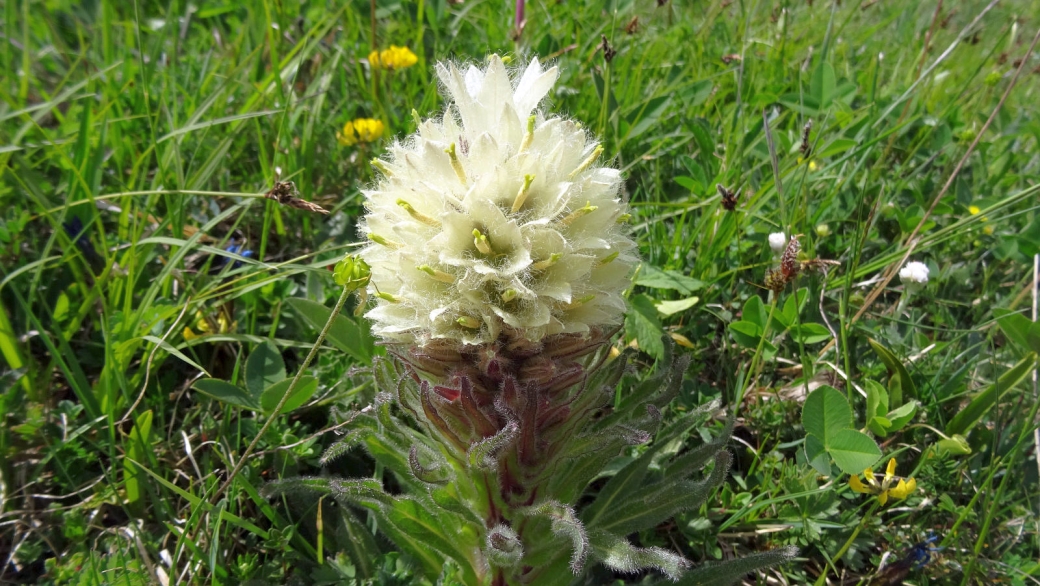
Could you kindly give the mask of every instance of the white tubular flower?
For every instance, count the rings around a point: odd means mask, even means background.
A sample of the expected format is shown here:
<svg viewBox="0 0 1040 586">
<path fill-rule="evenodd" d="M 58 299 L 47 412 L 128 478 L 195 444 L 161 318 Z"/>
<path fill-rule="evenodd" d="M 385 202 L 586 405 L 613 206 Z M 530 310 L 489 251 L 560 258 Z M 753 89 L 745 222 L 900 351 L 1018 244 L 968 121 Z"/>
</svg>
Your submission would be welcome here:
<svg viewBox="0 0 1040 586">
<path fill-rule="evenodd" d="M 783 253 L 786 247 L 787 241 L 786 235 L 782 232 L 768 234 L 768 242 L 770 247 L 774 253 L 778 255 Z"/>
<path fill-rule="evenodd" d="M 558 78 L 556 67 L 545 70 L 536 58 L 523 69 L 508 70 L 499 56 L 493 54 L 484 70 L 471 65 L 462 72 L 452 64 L 438 64 L 436 69 L 447 95 L 444 116 L 422 122 L 415 134 L 389 148 L 389 159 L 373 162 L 383 175 L 372 190 L 365 191 L 367 211 L 360 230 L 372 242 L 359 254 L 372 268 L 370 290 L 378 305 L 368 313 L 375 333 L 390 340 L 424 345 L 434 339 L 453 340 L 463 344 L 491 343 L 502 335 L 536 341 L 548 335 L 587 332 L 590 327 L 620 323 L 625 304 L 621 294 L 628 285 L 630 271 L 637 261 L 633 243 L 621 226 L 628 205 L 618 198 L 621 177 L 617 169 L 595 166 L 603 149 L 573 120 L 546 115 L 536 109 Z"/>
<path fill-rule="evenodd" d="M 929 269 L 924 263 L 916 261 L 911 261 L 904 266 L 899 272 L 899 276 L 902 283 L 906 286 L 908 290 L 917 290 L 927 284 L 929 275 Z"/>
</svg>

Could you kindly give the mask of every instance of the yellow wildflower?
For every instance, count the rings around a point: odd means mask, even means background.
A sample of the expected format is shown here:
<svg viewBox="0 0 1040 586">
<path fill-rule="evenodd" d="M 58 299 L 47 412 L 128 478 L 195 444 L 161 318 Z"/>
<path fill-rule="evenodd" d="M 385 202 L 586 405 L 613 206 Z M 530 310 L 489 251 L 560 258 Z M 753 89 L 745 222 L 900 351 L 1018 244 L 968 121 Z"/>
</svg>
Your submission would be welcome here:
<svg viewBox="0 0 1040 586">
<path fill-rule="evenodd" d="M 983 232 L 988 235 L 992 235 L 994 232 L 994 227 L 988 223 L 988 218 L 985 216 L 981 216 L 981 221 L 985 224 L 983 228 Z M 981 210 L 978 206 L 974 205 L 970 205 L 968 208 L 969 213 L 974 216 L 980 214 Z"/>
<path fill-rule="evenodd" d="M 417 63 L 417 57 L 411 50 L 406 47 L 399 47 L 391 44 L 390 48 L 382 51 L 372 51 L 367 58 L 371 66 L 375 68 L 392 69 L 402 69 L 413 66 Z"/>
<path fill-rule="evenodd" d="M 890 497 L 899 500 L 906 498 L 916 490 L 916 480 L 912 478 L 907 479 L 899 478 L 895 486 L 891 486 L 895 479 L 896 461 L 893 457 L 889 462 L 883 479 L 879 484 L 871 468 L 866 469 L 863 474 L 867 483 L 862 482 L 857 474 L 849 478 L 849 485 L 852 490 L 859 493 L 877 495 L 878 501 L 883 507 Z"/>
<path fill-rule="evenodd" d="M 236 329 L 237 323 L 230 315 L 226 306 L 222 306 L 218 312 L 215 318 L 206 314 L 201 310 L 196 311 L 194 327 L 200 333 L 196 333 L 191 327 L 186 326 L 182 332 L 185 340 L 190 341 L 203 335 L 210 334 L 222 334 L 231 332 Z"/>
<path fill-rule="evenodd" d="M 366 118 L 360 118 L 346 123 L 341 131 L 337 131 L 336 136 L 339 143 L 344 146 L 351 146 L 361 142 L 372 142 L 381 137 L 384 132 L 384 126 L 381 120 Z"/>
</svg>

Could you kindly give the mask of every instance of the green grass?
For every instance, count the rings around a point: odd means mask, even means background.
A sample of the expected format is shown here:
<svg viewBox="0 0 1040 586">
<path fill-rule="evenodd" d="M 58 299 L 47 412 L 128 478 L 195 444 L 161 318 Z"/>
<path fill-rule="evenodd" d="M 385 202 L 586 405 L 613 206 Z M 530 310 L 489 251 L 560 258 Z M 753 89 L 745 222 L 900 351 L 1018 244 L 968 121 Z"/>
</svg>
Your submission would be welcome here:
<svg viewBox="0 0 1040 586">
<path fill-rule="evenodd" d="M 984 3 L 886 2 L 531 2 L 520 41 L 512 41 L 513 18 L 501 2 L 376 2 L 376 46 L 409 45 L 419 58 L 414 67 L 371 77 L 364 62 L 373 45 L 368 2 L 116 3 L 11 1 L 3 4 L 0 57 L 0 352 L 5 362 L 1 414 L 0 581 L 134 585 L 161 571 L 179 583 L 318 582 L 353 574 L 381 584 L 410 583 L 419 566 L 372 533 L 372 520 L 331 507 L 260 497 L 267 480 L 320 473 L 318 457 L 376 392 L 361 370 L 373 349 L 342 351 L 359 320 L 338 323 L 310 371 L 320 384 L 308 403 L 275 419 L 225 494 L 215 493 L 267 419 L 191 389 L 199 378 L 213 377 L 248 388 L 249 356 L 269 340 L 294 375 L 326 315 L 292 298 L 331 304 L 340 292 L 327 268 L 352 248 L 372 160 L 391 139 L 414 131 L 413 110 L 426 117 L 439 111 L 433 63 L 443 59 L 480 61 L 489 52 L 554 60 L 562 74 L 549 106 L 586 123 L 622 170 L 645 266 L 630 298 L 637 308 L 697 296 L 692 306 L 670 315 L 651 313 L 645 322 L 691 340 L 694 365 L 671 411 L 686 411 L 716 398 L 739 402 L 734 472 L 705 508 L 638 537 L 701 561 L 791 543 L 802 548 L 798 561 L 771 571 L 794 583 L 814 582 L 823 570 L 867 579 L 888 551 L 891 563 L 934 531 L 944 549 L 910 577 L 917 584 L 1037 582 L 1039 489 L 1032 453 L 1036 393 L 1028 340 L 1000 310 L 1032 314 L 1033 257 L 1040 251 L 1037 186 L 1040 134 L 1036 54 L 1026 53 L 1039 23 L 1029 2 Z M 844 486 L 848 477 L 823 478 L 805 462 L 800 414 L 807 381 L 835 385 L 850 397 L 857 429 L 865 425 L 864 381 L 890 385 L 890 373 L 867 339 L 880 341 L 904 366 L 921 408 L 907 427 L 878 441 L 920 487 L 908 500 L 879 509 Z M 803 287 L 806 297 L 792 319 L 748 340 L 729 326 L 750 320 L 745 304 L 757 295 L 769 311 L 765 272 L 776 264 L 765 238 L 775 231 L 801 235 L 802 258 L 835 260 L 826 272 L 806 272 L 776 297 L 778 311 Z M 967 408 L 983 411 L 964 431 L 971 454 L 926 456 L 956 414 Z M 338 146 L 335 131 L 357 116 L 382 119 L 387 139 L 353 147 Z M 293 181 L 303 197 L 332 211 L 327 217 L 281 206 L 262 197 L 279 180 Z M 893 275 L 907 255 L 932 269 L 927 288 L 908 298 Z M 383 478 L 383 472 L 358 452 L 334 463 L 335 474 Z M 645 278 L 654 266 L 695 280 L 668 288 Z M 741 192 L 736 212 L 724 211 L 716 183 Z M 1014 385 L 979 394 L 1024 361 Z M 653 337 L 629 327 L 619 345 L 636 339 L 653 353 Z M 608 64 L 599 48 L 604 34 L 618 55 Z M 804 125 L 811 120 L 808 158 L 800 150 Z M 233 243 L 253 252 L 248 258 L 228 251 Z"/>
</svg>

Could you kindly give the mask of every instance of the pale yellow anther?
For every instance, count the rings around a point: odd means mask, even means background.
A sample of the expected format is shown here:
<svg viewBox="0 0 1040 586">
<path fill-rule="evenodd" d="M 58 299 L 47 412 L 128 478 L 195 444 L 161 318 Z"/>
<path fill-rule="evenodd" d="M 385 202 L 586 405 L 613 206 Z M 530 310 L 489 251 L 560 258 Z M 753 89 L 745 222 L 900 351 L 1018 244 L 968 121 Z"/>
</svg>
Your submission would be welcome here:
<svg viewBox="0 0 1040 586">
<path fill-rule="evenodd" d="M 610 263 L 616 259 L 619 255 L 619 251 L 614 251 L 614 252 L 603 258 L 598 261 L 599 267 Z"/>
<path fill-rule="evenodd" d="M 507 303 L 511 301 L 517 297 L 518 293 L 515 289 L 511 288 L 502 292 L 501 297 L 502 301 Z"/>
<path fill-rule="evenodd" d="M 401 300 L 397 297 L 396 297 L 389 293 L 383 292 L 378 292 L 375 296 L 391 303 L 400 303 Z"/>
<path fill-rule="evenodd" d="M 425 273 L 434 279 L 438 281 L 450 284 L 455 282 L 455 277 L 448 273 L 433 268 L 428 265 L 420 265 L 415 268 L 420 271 Z"/>
<path fill-rule="evenodd" d="M 383 246 L 393 249 L 400 249 L 402 245 L 396 242 L 390 241 L 383 237 L 377 234 L 373 233 L 368 233 L 368 238 L 374 242 Z"/>
<path fill-rule="evenodd" d="M 440 227 L 441 223 L 437 220 L 421 213 L 414 209 L 409 203 L 402 199 L 398 199 L 396 203 L 401 207 L 415 220 L 427 225 L 434 227 Z"/>
<path fill-rule="evenodd" d="M 422 121 L 420 116 L 416 109 L 413 108 L 411 111 L 411 115 L 417 127 L 420 126 Z"/>
<path fill-rule="evenodd" d="M 444 151 L 449 155 L 452 168 L 456 173 L 461 183 L 466 184 L 467 182 L 465 171 L 456 153 L 456 143 L 451 143 L 451 145 Z"/>
<path fill-rule="evenodd" d="M 473 317 L 469 316 L 462 316 L 457 319 L 456 323 L 463 327 L 471 329 L 479 329 L 482 323 L 477 319 Z"/>
<path fill-rule="evenodd" d="M 583 207 L 573 211 L 561 220 L 561 223 L 568 226 L 576 220 L 597 210 L 599 206 L 592 206 L 589 201 Z"/>
<path fill-rule="evenodd" d="M 511 210 L 514 214 L 521 209 L 527 198 L 530 187 L 534 179 L 534 175 L 525 174 L 523 184 L 516 197 L 512 206 Z"/>
<path fill-rule="evenodd" d="M 617 224 L 622 224 L 627 223 L 632 219 L 632 215 L 628 213 L 623 214 L 619 215 L 616 221 Z"/>
<path fill-rule="evenodd" d="M 479 230 L 475 228 L 472 233 L 474 237 L 474 246 L 483 254 L 491 254 L 492 250 L 489 243 L 486 235 L 482 234 Z"/>
<path fill-rule="evenodd" d="M 563 255 L 559 253 L 552 253 L 549 258 L 538 262 L 531 265 L 532 270 L 543 270 L 548 268 L 552 266 L 558 262 Z"/>
<path fill-rule="evenodd" d="M 389 178 L 393 176 L 392 172 L 386 164 L 380 159 L 376 158 L 371 160 L 370 163 L 372 166 L 386 177 Z"/>
<path fill-rule="evenodd" d="M 535 128 L 536 117 L 532 115 L 528 118 L 526 131 L 522 140 L 520 147 L 519 152 L 523 152 L 528 149 L 533 140 L 534 126 Z"/>
<path fill-rule="evenodd" d="M 593 164 L 604 151 L 603 145 L 597 145 L 591 154 L 576 168 L 570 173 L 569 177 L 573 178 L 584 171 Z"/>
</svg>

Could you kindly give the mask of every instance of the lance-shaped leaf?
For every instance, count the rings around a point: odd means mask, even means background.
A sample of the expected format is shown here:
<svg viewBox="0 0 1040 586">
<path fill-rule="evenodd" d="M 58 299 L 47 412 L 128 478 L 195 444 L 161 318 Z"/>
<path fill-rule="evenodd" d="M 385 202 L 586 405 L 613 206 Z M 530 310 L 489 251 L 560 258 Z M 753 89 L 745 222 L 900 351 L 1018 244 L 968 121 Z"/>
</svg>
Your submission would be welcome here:
<svg viewBox="0 0 1040 586">
<path fill-rule="evenodd" d="M 689 561 L 677 554 L 658 547 L 638 548 L 623 538 L 608 532 L 601 531 L 590 531 L 589 537 L 593 556 L 609 568 L 622 573 L 631 574 L 650 569 L 655 569 L 663 573 L 673 581 L 678 579 L 689 565 Z"/>
<path fill-rule="evenodd" d="M 686 573 L 678 583 L 678 586 L 729 586 L 736 583 L 742 578 L 749 573 L 773 567 L 787 562 L 794 558 L 799 551 L 796 547 L 790 546 L 748 555 L 727 561 L 704 564 Z"/>
<path fill-rule="evenodd" d="M 585 528 L 574 512 L 572 508 L 555 501 L 548 500 L 532 506 L 519 509 L 520 514 L 527 517 L 543 517 L 549 519 L 552 532 L 556 536 L 569 538 L 572 544 L 572 554 L 570 560 L 570 570 L 577 575 L 583 567 L 588 551 L 588 539 Z"/>
<path fill-rule="evenodd" d="M 1023 380 L 1035 366 L 1037 354 L 1031 352 L 1017 364 L 998 378 L 998 380 L 976 396 L 965 408 L 959 411 L 949 423 L 944 431 L 950 436 L 957 434 L 964 435 L 974 427 L 986 412 L 999 402 L 1003 397 Z"/>
<path fill-rule="evenodd" d="M 653 527 L 682 511 L 698 506 L 706 500 L 713 490 L 723 482 L 728 472 L 731 458 L 729 452 L 719 452 L 715 459 L 715 468 L 709 478 L 699 483 L 687 480 L 664 479 L 644 488 L 641 498 L 628 500 L 615 506 L 609 515 L 602 516 L 589 524 L 590 528 L 624 535 Z"/>
</svg>

